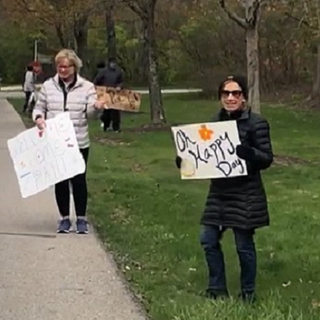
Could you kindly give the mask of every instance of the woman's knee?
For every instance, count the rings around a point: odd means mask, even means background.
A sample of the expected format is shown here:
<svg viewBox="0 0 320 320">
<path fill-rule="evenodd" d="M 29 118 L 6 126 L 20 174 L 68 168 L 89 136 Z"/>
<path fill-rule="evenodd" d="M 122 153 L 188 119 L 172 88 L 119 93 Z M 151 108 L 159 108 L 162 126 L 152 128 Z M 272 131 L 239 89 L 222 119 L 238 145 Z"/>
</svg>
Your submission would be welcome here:
<svg viewBox="0 0 320 320">
<path fill-rule="evenodd" d="M 201 227 L 200 238 L 200 243 L 201 245 L 204 249 L 209 248 L 217 248 L 220 246 L 220 242 L 222 235 L 223 231 L 218 228 L 217 226 L 212 226 L 204 225 Z"/>
</svg>

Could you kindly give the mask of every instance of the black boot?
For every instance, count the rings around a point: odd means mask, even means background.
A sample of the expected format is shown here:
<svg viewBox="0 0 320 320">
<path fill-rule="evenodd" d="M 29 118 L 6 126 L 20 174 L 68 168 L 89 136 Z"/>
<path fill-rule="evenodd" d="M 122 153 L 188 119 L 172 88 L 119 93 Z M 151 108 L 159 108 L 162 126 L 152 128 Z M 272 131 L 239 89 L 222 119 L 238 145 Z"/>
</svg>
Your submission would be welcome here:
<svg viewBox="0 0 320 320">
<path fill-rule="evenodd" d="M 218 299 L 224 299 L 229 298 L 229 294 L 227 290 L 217 290 L 207 289 L 205 293 L 205 297 L 211 299 L 217 300 Z"/>
<path fill-rule="evenodd" d="M 256 302 L 257 298 L 255 293 L 254 291 L 246 292 L 242 291 L 239 295 L 239 298 L 241 298 L 243 302 L 249 303 L 253 303 Z"/>
</svg>

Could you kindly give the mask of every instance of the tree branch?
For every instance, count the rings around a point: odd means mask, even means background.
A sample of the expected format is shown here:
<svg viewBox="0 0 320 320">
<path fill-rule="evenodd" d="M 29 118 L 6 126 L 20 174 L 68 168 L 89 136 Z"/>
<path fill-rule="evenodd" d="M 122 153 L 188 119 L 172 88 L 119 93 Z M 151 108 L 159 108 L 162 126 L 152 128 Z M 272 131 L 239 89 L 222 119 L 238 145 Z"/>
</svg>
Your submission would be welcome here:
<svg viewBox="0 0 320 320">
<path fill-rule="evenodd" d="M 128 7 L 134 12 L 138 15 L 140 16 L 141 15 L 141 11 L 139 7 L 136 3 L 130 1 L 130 2 L 127 3 Z"/>
<path fill-rule="evenodd" d="M 247 24 L 248 24 L 253 27 L 255 26 L 259 18 L 261 5 L 261 0 L 254 0 L 252 4 L 246 9 L 247 11 L 247 15 L 246 20 Z"/>
<path fill-rule="evenodd" d="M 34 13 L 32 14 L 36 13 L 36 11 L 31 5 L 30 7 L 28 2 L 29 1 L 25 0 L 16 1 L 18 0 L 14 1 L 14 4 L 17 10 L 18 9 L 20 11 L 24 11 L 28 13 Z"/>
<path fill-rule="evenodd" d="M 293 16 L 289 13 L 287 12 L 285 12 L 285 16 L 289 18 L 298 22 L 299 22 L 299 26 L 303 25 L 302 24 L 309 28 L 313 30 L 315 30 L 319 31 L 319 28 L 314 27 L 309 24 L 308 21 L 304 20 L 304 17 L 300 18 Z"/>
<path fill-rule="evenodd" d="M 136 1 L 128 0 L 121 0 L 122 3 L 127 5 L 133 12 L 140 16 L 141 12 L 140 11 L 140 7 Z"/>
<path fill-rule="evenodd" d="M 245 29 L 246 29 L 248 25 L 247 24 L 245 19 L 241 18 L 236 14 L 230 11 L 226 6 L 225 0 L 219 0 L 221 8 L 223 9 L 230 19 L 234 21 L 241 27 Z"/>
<path fill-rule="evenodd" d="M 147 19 L 148 17 L 148 7 L 147 9 L 148 4 L 146 3 L 142 3 L 143 0 L 123 0 L 133 12 L 137 14 L 141 19 Z M 149 0 L 148 0 L 146 1 L 151 1 Z"/>
</svg>

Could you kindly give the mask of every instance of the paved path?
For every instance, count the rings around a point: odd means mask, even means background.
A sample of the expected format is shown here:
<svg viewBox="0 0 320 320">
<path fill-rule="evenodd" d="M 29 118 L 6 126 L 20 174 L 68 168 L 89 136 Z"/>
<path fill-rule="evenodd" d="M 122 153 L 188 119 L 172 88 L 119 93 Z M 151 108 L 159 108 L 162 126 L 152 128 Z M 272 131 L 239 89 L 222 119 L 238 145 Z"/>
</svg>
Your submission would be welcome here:
<svg viewBox="0 0 320 320">
<path fill-rule="evenodd" d="M 0 320 L 136 320 L 141 320 L 145 319 L 138 306 L 133 300 L 117 272 L 111 256 L 106 254 L 93 234 L 85 235 L 78 235 L 74 233 L 67 235 L 59 235 L 55 233 L 58 216 L 51 189 L 33 197 L 25 199 L 21 198 L 13 166 L 7 150 L 7 139 L 13 137 L 24 129 L 23 123 L 11 105 L 5 100 L 0 100 L 1 115 L 0 120 L 0 169 L 1 175 L 0 208 Z"/>
<path fill-rule="evenodd" d="M 9 87 L 4 87 L 0 89 L 0 99 L 13 98 L 24 98 L 24 94 L 22 91 L 21 86 L 11 86 Z M 199 92 L 203 91 L 200 89 L 189 88 L 185 89 L 162 89 L 162 93 L 165 94 L 189 93 Z M 142 94 L 147 94 L 150 92 L 147 90 L 135 90 L 138 92 Z"/>
</svg>

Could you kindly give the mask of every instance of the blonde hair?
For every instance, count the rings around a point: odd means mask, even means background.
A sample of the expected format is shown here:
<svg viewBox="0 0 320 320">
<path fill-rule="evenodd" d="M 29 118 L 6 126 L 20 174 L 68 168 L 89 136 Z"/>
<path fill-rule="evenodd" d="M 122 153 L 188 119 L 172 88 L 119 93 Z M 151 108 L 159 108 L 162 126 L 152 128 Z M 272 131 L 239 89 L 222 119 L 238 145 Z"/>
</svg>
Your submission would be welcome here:
<svg viewBox="0 0 320 320">
<path fill-rule="evenodd" d="M 82 61 L 75 52 L 74 50 L 66 49 L 62 49 L 62 50 L 58 52 L 58 53 L 55 57 L 55 63 L 57 64 L 60 59 L 68 59 L 70 63 L 71 63 L 74 65 L 76 72 L 79 72 L 82 67 L 83 66 Z"/>
</svg>

